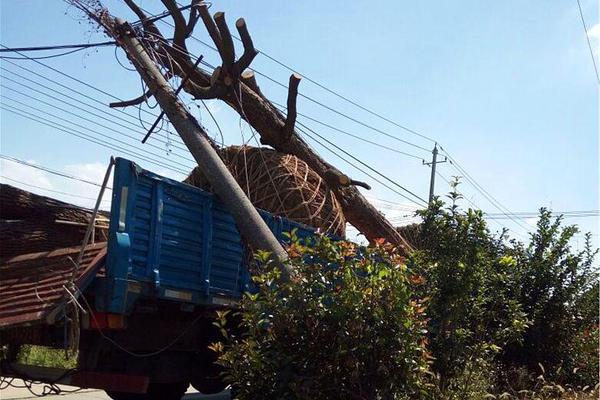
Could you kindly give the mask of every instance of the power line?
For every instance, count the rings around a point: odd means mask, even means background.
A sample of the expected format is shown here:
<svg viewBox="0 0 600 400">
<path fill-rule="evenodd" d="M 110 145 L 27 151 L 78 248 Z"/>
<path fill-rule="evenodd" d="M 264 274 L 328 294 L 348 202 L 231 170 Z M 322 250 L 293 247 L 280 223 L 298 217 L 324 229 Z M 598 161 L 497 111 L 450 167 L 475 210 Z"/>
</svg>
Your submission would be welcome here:
<svg viewBox="0 0 600 400">
<path fill-rule="evenodd" d="M 114 45 L 117 43 L 114 41 L 106 41 L 104 42 L 93 43 L 81 44 L 59 45 L 42 46 L 32 47 L 18 47 L 10 48 L 3 45 L 4 49 L 0 49 L 0 53 L 9 52 L 19 52 L 38 51 L 57 50 L 64 49 L 85 48 L 106 46 L 110 45 Z"/>
<path fill-rule="evenodd" d="M 463 193 L 455 187 L 454 190 L 460 195 L 462 199 L 466 200 L 473 208 L 471 209 L 477 210 L 481 210 L 481 207 L 476 204 Z M 496 223 L 500 228 L 505 229 L 512 232 L 516 235 L 526 240 L 526 237 L 515 230 L 511 230 L 508 226 L 496 220 L 492 220 L 492 222 Z M 448 178 L 447 178 L 436 169 L 436 174 L 442 178 L 450 187 L 452 184 Z M 483 211 L 484 217 L 487 214 Z M 530 230 L 528 229 L 525 231 L 527 232 Z"/>
<path fill-rule="evenodd" d="M 55 109 L 59 110 L 103 128 L 104 128 L 112 132 L 120 134 L 137 142 L 137 137 L 131 135 L 114 129 L 101 123 L 53 104 L 47 102 L 36 97 L 27 94 L 6 85 L 0 84 L 1 87 L 19 94 L 25 97 L 46 105 Z M 53 99 L 85 112 L 101 118 L 99 115 L 81 108 L 68 102 L 63 101 L 55 97 L 31 88 L 25 85 L 22 85 L 34 91 L 45 95 Z M 2 97 L 17 103 L 18 103 L 27 107 L 34 108 L 33 107 L 5 95 Z M 173 151 L 172 154 L 186 161 L 191 161 L 191 159 Z M 159 150 L 165 150 L 159 146 L 152 144 L 148 145 Z M 66 120 L 68 122 L 81 127 L 82 126 L 70 120 Z M 46 113 L 60 119 L 65 120 L 61 117 Z M 163 157 L 161 156 L 155 154 L 157 157 Z M 108 121 L 113 123 L 118 124 L 112 121 Z M 3 77 L 9 80 L 10 78 Z M 166 144 L 168 142 L 161 142 Z"/>
<path fill-rule="evenodd" d="M 299 91 L 298 95 L 330 111 L 347 119 L 364 127 L 389 137 L 395 140 L 424 151 L 429 152 L 430 150 L 422 146 L 400 138 L 355 118 L 323 103 Z M 254 72 L 259 75 L 283 88 L 287 89 L 287 85 L 258 70 L 253 68 Z M 188 36 L 195 41 L 212 50 L 218 52 L 218 50 L 213 46 L 193 35 Z M 429 140 L 434 141 L 434 140 L 407 128 L 403 128 L 414 134 L 424 137 Z M 165 21 L 160 21 L 170 27 L 175 27 L 172 23 Z M 177 49 L 173 43 L 173 48 L 177 51 L 184 53 L 184 49 Z M 402 127 L 401 125 L 395 123 L 396 126 Z M 142 8 L 143 11 L 147 11 Z"/>
<path fill-rule="evenodd" d="M 9 161 L 30 167 L 59 176 L 70 179 L 82 182 L 99 187 L 103 186 L 98 183 L 79 177 L 62 172 L 51 169 L 50 168 L 35 164 L 13 157 L 1 154 L 0 153 L 0 158 Z M 112 190 L 108 185 L 105 189 Z"/>
<path fill-rule="evenodd" d="M 314 122 L 333 130 L 346 135 L 352 137 L 356 139 L 387 150 L 413 158 L 417 159 L 422 160 L 422 157 L 409 153 L 366 139 L 361 136 L 352 133 L 341 129 L 304 114 L 297 112 L 297 115 Z M 274 101 L 269 99 L 269 101 L 282 111 L 286 109 L 286 107 Z"/>
<path fill-rule="evenodd" d="M 0 175 L 0 178 L 8 180 L 19 184 L 38 189 L 43 190 L 50 192 L 78 198 L 90 200 L 97 200 L 96 198 L 88 197 L 60 191 L 55 190 L 46 188 L 17 180 L 12 178 L 7 177 L 3 175 Z"/>
<path fill-rule="evenodd" d="M 78 99 L 77 102 L 88 107 L 99 111 L 113 119 L 121 121 L 128 124 L 134 128 L 139 129 L 140 127 L 139 123 L 144 122 L 149 123 L 118 108 L 112 108 L 108 107 L 109 110 L 113 110 L 118 113 L 128 117 L 138 122 L 137 124 L 115 114 L 106 111 L 106 104 L 96 98 L 87 95 L 71 87 L 62 84 L 45 75 L 43 75 L 14 63 L 10 62 L 13 65 L 54 84 L 75 93 L 104 107 L 102 108 L 95 106 Z M 0 69 L 41 87 L 61 96 L 72 99 L 74 97 L 58 90 L 26 77 L 16 72 L 9 70 L 2 66 Z M 169 140 L 169 138 L 166 134 L 162 134 L 157 131 L 156 134 Z M 182 145 L 173 145 L 181 150 L 187 151 L 187 148 L 180 146 Z M 112 121 L 111 122 L 128 129 L 132 129 L 119 123 Z M 182 144 L 181 140 L 174 140 L 177 144 Z M 20 85 L 28 87 L 20 82 L 16 82 Z M 139 130 L 140 133 L 146 133 Z M 102 117 L 102 119 L 106 119 L 106 117 Z"/>
<path fill-rule="evenodd" d="M 129 130 L 133 130 L 131 128 L 113 120 L 113 115 L 97 107 L 95 107 L 84 102 L 78 101 L 79 104 L 82 104 L 92 109 L 98 110 L 109 117 L 101 115 L 83 108 L 76 104 L 71 103 L 67 101 L 29 86 L 21 82 L 16 81 L 4 75 L 3 74 L 2 78 L 8 81 L 28 89 L 32 91 L 43 95 L 49 98 L 84 112 L 87 114 L 98 117 L 101 121 L 106 121 L 126 129 Z M 99 123 L 66 110 L 53 104 L 44 101 L 36 97 L 31 96 L 9 86 L 1 85 L 9 90 L 39 102 L 89 121 L 112 131 L 113 129 Z M 69 97 L 66 95 L 56 90 L 49 89 L 47 86 L 39 85 L 49 90 L 62 96 Z M 144 134 L 139 129 L 139 126 L 128 121 L 124 121 L 138 129 L 135 132 Z M 155 140 L 166 145 L 166 146 L 171 145 L 167 140 L 161 140 L 155 137 Z M 186 152 L 188 149 L 173 145 L 175 147 Z M 179 157 L 188 160 L 187 158 L 175 153 Z M 161 149 L 160 147 L 154 146 L 155 147 Z"/>
<path fill-rule="evenodd" d="M 17 51 L 17 53 L 38 64 L 54 72 L 70 79 L 91 89 L 95 91 L 105 95 L 115 100 L 120 101 L 124 101 L 123 99 L 116 96 L 115 95 L 98 88 L 96 86 L 92 85 L 72 76 L 61 71 L 38 60 L 29 57 L 23 53 Z M 143 112 L 155 118 L 157 117 L 157 115 L 147 110 L 142 109 Z M 10 64 L 18 66 L 18 64 L 8 61 Z M 19 67 L 27 70 L 31 72 L 32 71 L 20 66 Z M 6 48 L 6 46 L 0 44 L 0 46 Z M 121 109 L 117 111 L 122 111 Z"/>
<path fill-rule="evenodd" d="M 178 173 L 185 176 L 190 172 L 170 166 L 166 165 L 162 162 L 149 158 L 145 155 L 140 154 L 117 146 L 109 142 L 99 139 L 90 137 L 86 134 L 76 130 L 57 123 L 39 118 L 29 113 L 23 111 L 15 107 L 2 103 L 0 106 L 4 110 L 20 116 L 27 119 L 34 121 L 53 128 L 57 130 L 93 143 L 128 155 L 145 161 L 149 163 Z"/>
<path fill-rule="evenodd" d="M 67 119 L 61 117 L 38 108 L 14 99 L 4 95 L 3 98 L 14 102 L 20 105 L 31 109 L 39 113 L 41 113 L 73 125 L 80 128 L 97 134 L 110 140 L 112 140 L 126 146 L 131 146 L 131 144 L 124 141 L 105 134 Z M 158 154 L 148 152 L 149 155 L 153 156 L 165 161 L 179 166 L 188 169 L 191 171 L 192 167 L 186 164 L 173 160 L 167 158 Z M 135 137 L 121 132 L 113 131 L 135 141 L 139 139 Z M 96 124 L 97 123 L 84 117 L 78 116 L 78 117 Z M 23 111 L 17 107 L 11 106 L 19 111 Z M 25 96 L 35 100 L 39 100 L 29 96 Z M 70 127 L 61 125 L 69 129 L 73 129 Z M 5 84 L 0 87 L 6 88 Z M 60 126 L 61 124 L 51 121 Z"/>
<path fill-rule="evenodd" d="M 563 218 L 575 218 L 600 217 L 600 210 L 590 210 L 588 211 L 571 212 L 569 211 L 552 211 L 553 214 L 559 216 Z M 520 219 L 528 219 L 535 218 L 539 217 L 540 213 L 530 212 L 532 213 L 523 213 L 515 216 L 515 218 Z M 491 219 L 505 219 L 506 217 L 501 214 L 486 214 L 486 218 Z"/>
<path fill-rule="evenodd" d="M 80 48 L 72 50 L 61 53 L 45 56 L 33 57 L 22 57 L 4 56 L 0 56 L 0 59 L 4 60 L 8 59 L 13 60 L 39 60 L 55 58 L 64 56 L 69 55 L 86 49 L 84 48 Z"/>
<path fill-rule="evenodd" d="M 398 192 L 375 178 L 371 175 L 360 169 L 359 170 L 386 187 L 391 190 L 400 195 L 404 198 L 418 205 L 422 206 L 427 203 L 424 199 L 412 192 L 375 169 L 340 147 L 301 123 L 299 123 L 300 126 L 306 129 L 335 148 L 362 165 L 389 182 L 422 202 L 421 204 L 414 200 Z M 317 140 L 310 134 L 298 127 L 298 130 L 315 141 L 328 150 L 349 164 L 358 169 L 355 165 L 339 155 Z"/>
<path fill-rule="evenodd" d="M 576 0 L 582 24 L 586 38 L 589 50 L 593 65 L 597 81 L 600 85 L 600 77 L 596 63 L 595 58 L 591 44 L 583 13 L 581 5 L 580 0 Z"/>
<path fill-rule="evenodd" d="M 461 167 L 459 163 L 453 158 L 450 155 L 444 148 L 440 146 L 440 148 L 450 160 L 453 167 L 479 192 L 496 208 L 504 215 L 509 219 L 519 226 L 527 231 L 529 231 L 530 228 L 524 225 L 518 220 L 511 216 L 511 212 L 496 199 L 471 176 L 465 169 Z"/>
</svg>

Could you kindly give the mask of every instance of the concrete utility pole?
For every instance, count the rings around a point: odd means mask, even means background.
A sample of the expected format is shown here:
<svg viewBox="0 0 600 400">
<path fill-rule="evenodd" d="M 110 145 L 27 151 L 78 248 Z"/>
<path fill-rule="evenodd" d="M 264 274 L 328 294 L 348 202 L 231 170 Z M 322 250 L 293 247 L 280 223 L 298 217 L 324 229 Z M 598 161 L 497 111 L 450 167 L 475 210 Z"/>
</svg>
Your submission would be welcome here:
<svg viewBox="0 0 600 400">
<path fill-rule="evenodd" d="M 118 17 L 115 21 L 120 36 L 119 40 L 141 76 L 158 102 L 209 181 L 215 193 L 225 204 L 228 210 L 233 216 L 242 235 L 254 248 L 269 251 L 276 261 L 284 261 L 288 255 L 268 227 L 229 171 L 207 138 L 208 135 L 178 98 L 174 90 L 162 75 L 148 55 L 129 24 Z M 280 262 L 282 277 L 286 281 L 292 272 L 290 267 Z"/>
<path fill-rule="evenodd" d="M 429 204 L 431 204 L 433 200 L 435 191 L 435 182 L 436 168 L 436 164 L 446 162 L 447 158 L 445 156 L 443 161 L 437 161 L 438 151 L 437 144 L 436 142 L 432 151 L 432 161 L 429 163 L 423 162 L 424 165 L 430 165 L 431 167 L 430 187 L 429 194 Z"/>
</svg>

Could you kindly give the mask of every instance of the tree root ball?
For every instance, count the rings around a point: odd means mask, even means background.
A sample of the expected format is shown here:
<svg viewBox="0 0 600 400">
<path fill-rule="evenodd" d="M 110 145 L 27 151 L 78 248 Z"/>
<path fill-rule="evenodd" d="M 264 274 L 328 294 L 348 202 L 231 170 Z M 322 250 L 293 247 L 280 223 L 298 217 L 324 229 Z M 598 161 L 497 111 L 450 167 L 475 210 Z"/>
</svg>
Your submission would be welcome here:
<svg viewBox="0 0 600 400">
<path fill-rule="evenodd" d="M 303 161 L 295 156 L 277 152 L 271 149 L 246 146 L 231 146 L 220 149 L 221 157 L 241 187 L 255 206 L 279 216 L 287 218 L 319 229 L 323 232 L 344 236 L 346 223 L 341 207 L 332 190 L 330 190 L 325 181 Z M 209 183 L 197 166 L 183 182 L 211 191 Z"/>
</svg>

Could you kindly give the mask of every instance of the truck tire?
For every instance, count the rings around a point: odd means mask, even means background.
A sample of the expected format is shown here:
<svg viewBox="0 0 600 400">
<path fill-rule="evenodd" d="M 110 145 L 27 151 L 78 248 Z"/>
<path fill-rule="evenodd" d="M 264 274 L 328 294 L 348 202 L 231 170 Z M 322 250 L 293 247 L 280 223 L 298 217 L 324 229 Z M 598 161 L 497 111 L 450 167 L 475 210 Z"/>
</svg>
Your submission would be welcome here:
<svg viewBox="0 0 600 400">
<path fill-rule="evenodd" d="M 191 384 L 194 389 L 203 394 L 214 394 L 219 393 L 225 390 L 226 386 L 219 377 L 206 377 L 204 378 L 199 378 L 192 380 Z"/>
<path fill-rule="evenodd" d="M 189 385 L 187 382 L 159 383 L 153 382 L 155 383 L 150 383 L 146 394 L 142 394 L 121 392 L 106 391 L 107 395 L 114 400 L 180 400 L 184 395 Z"/>
</svg>

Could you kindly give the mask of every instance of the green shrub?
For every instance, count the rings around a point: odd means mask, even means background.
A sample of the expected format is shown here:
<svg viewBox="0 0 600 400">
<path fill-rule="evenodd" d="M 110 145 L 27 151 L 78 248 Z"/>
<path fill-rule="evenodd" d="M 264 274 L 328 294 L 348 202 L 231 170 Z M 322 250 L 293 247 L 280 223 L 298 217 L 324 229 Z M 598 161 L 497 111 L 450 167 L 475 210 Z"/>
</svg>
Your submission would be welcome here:
<svg viewBox="0 0 600 400">
<path fill-rule="evenodd" d="M 290 283 L 278 283 L 279 271 L 269 262 L 267 254 L 259 254 L 255 282 L 258 292 L 246 294 L 240 304 L 239 318 L 243 334 L 231 336 L 225 329 L 226 312 L 220 312 L 217 324 L 227 339 L 222 343 L 216 343 L 211 347 L 219 353 L 219 364 L 224 367 L 226 380 L 232 384 L 239 399 L 267 398 L 278 399 L 304 398 L 309 399 L 353 398 L 368 399 L 386 399 L 415 398 L 426 390 L 425 378 L 428 372 L 428 354 L 426 350 L 424 303 L 412 294 L 411 285 L 421 283 L 421 278 L 409 271 L 395 249 L 383 244 L 370 248 L 360 248 L 348 242 L 334 242 L 326 237 L 316 237 L 309 246 L 291 235 L 292 243 L 288 250 L 290 255 L 289 263 L 297 273 Z"/>
<path fill-rule="evenodd" d="M 594 385 L 598 380 L 597 370 L 594 375 L 580 373 L 575 376 L 572 371 L 576 368 L 582 368 L 581 363 L 597 366 L 597 341 L 594 350 L 596 357 L 590 357 L 590 345 L 585 343 L 585 332 L 594 332 L 594 326 L 598 326 L 598 276 L 593 267 L 593 261 L 597 251 L 592 251 L 590 235 L 587 235 L 585 250 L 577 253 L 572 252 L 569 243 L 578 230 L 575 226 L 562 227 L 562 221 L 560 217 L 553 219 L 549 211 L 542 208 L 536 232 L 532 234 L 530 244 L 525 248 L 521 248 L 517 257 L 518 267 L 517 275 L 519 284 L 516 291 L 516 298 L 522 306 L 530 323 L 523 335 L 523 341 L 513 343 L 506 350 L 504 359 L 510 365 L 523 365 L 534 371 L 541 363 L 551 372 L 549 378 L 575 380 L 588 379 L 583 384 Z M 556 371 L 561 371 L 561 376 L 556 376 Z"/>
<path fill-rule="evenodd" d="M 517 342 L 527 326 L 527 318 L 514 294 L 516 262 L 503 236 L 496 238 L 490 233 L 481 211 L 470 210 L 463 212 L 456 206 L 460 196 L 456 190 L 449 194 L 451 202 L 446 208 L 441 201 L 436 201 L 426 210 L 420 213 L 424 221 L 420 230 L 427 239 L 427 246 L 413 254 L 409 261 L 409 267 L 420 271 L 427 281 L 423 289 L 430 298 L 427 313 L 430 319 L 429 323 L 430 349 L 434 358 L 433 371 L 440 376 L 439 381 L 440 389 L 443 393 L 447 390 L 454 393 L 476 377 L 472 370 L 484 365 L 491 367 L 496 356 L 507 344 Z M 466 391 L 458 396 L 468 396 Z M 481 379 L 490 380 L 487 375 Z"/>
</svg>

